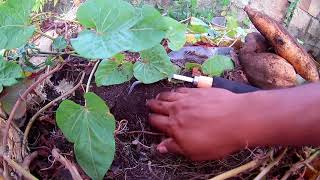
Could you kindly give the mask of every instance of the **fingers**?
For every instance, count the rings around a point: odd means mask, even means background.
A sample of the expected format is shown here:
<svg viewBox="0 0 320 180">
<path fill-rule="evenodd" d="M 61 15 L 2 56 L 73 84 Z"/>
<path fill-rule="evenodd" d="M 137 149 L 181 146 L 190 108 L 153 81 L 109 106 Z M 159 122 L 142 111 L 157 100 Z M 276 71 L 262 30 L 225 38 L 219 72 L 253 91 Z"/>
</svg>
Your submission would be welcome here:
<svg viewBox="0 0 320 180">
<path fill-rule="evenodd" d="M 161 153 L 172 153 L 179 154 L 183 155 L 183 151 L 182 150 L 179 146 L 174 140 L 173 138 L 168 138 L 163 141 L 157 146 L 157 150 Z"/>
<path fill-rule="evenodd" d="M 192 91 L 192 88 L 179 88 L 175 90 L 175 92 L 182 93 L 188 93 Z"/>
<path fill-rule="evenodd" d="M 169 115 L 169 110 L 170 112 L 172 102 L 163 101 L 159 100 L 151 99 L 153 100 L 148 100 L 146 104 L 150 109 L 152 111 L 156 113 L 162 114 L 165 115 Z"/>
<path fill-rule="evenodd" d="M 149 121 L 152 126 L 169 135 L 171 134 L 170 130 L 170 126 L 169 117 L 167 116 L 156 114 L 150 114 L 149 117 Z"/>
<path fill-rule="evenodd" d="M 156 98 L 158 100 L 172 102 L 177 101 L 177 100 L 185 97 L 186 95 L 185 93 L 171 92 L 163 92 L 159 94 L 158 94 Z"/>
</svg>

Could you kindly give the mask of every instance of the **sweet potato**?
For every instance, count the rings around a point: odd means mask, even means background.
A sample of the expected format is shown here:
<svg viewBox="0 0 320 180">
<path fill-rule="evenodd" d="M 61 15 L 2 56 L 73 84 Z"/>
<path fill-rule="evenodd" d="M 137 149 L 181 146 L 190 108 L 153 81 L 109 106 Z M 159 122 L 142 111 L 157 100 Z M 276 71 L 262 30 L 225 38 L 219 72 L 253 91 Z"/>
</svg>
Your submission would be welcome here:
<svg viewBox="0 0 320 180">
<path fill-rule="evenodd" d="M 247 50 L 246 51 L 250 52 L 254 52 L 258 53 L 265 52 L 270 48 L 270 45 L 266 40 L 261 34 L 257 32 L 252 32 L 254 33 L 249 33 L 245 38 L 245 43 L 243 48 Z"/>
<path fill-rule="evenodd" d="M 269 53 L 253 53 L 255 52 L 250 53 L 241 51 L 240 56 L 240 62 L 243 68 L 250 83 L 254 85 L 263 89 L 269 89 L 280 88 L 291 87 L 296 85 L 296 73 L 292 65 L 285 60 L 281 57 L 275 54 Z"/>
<path fill-rule="evenodd" d="M 252 9 L 248 6 L 246 6 L 245 9 L 250 19 L 257 29 L 271 44 L 274 48 L 277 54 L 287 60 L 304 79 L 311 81 L 319 81 L 319 74 L 316 66 L 313 59 L 301 45 L 299 45 L 296 39 L 292 37 L 286 29 L 276 21 L 270 17 L 262 13 Z"/>
</svg>

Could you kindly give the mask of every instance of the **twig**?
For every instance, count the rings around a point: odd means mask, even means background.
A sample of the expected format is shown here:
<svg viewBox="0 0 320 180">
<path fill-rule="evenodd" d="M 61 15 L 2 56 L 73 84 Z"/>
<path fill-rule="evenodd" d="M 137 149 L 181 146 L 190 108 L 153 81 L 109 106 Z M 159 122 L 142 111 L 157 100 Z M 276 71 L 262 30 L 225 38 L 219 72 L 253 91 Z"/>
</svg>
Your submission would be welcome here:
<svg viewBox="0 0 320 180">
<path fill-rule="evenodd" d="M 239 39 L 237 37 L 230 46 L 229 44 L 229 47 L 233 47 Z"/>
<path fill-rule="evenodd" d="M 75 85 L 72 89 L 58 97 L 49 103 L 45 106 L 40 109 L 30 120 L 26 127 L 26 129 L 24 133 L 23 144 L 23 149 L 26 148 L 27 141 L 28 135 L 33 124 L 36 120 L 40 114 L 59 101 L 72 93 L 79 88 L 83 81 L 85 76 L 85 74 L 83 71 L 82 74 L 81 78 L 76 86 Z"/>
<path fill-rule="evenodd" d="M 38 152 L 36 151 L 32 153 L 31 154 L 24 158 L 24 160 L 22 164 L 22 166 L 25 170 L 29 171 L 29 167 L 32 161 L 38 156 Z M 19 176 L 22 177 L 22 175 L 23 174 L 19 173 Z"/>
<path fill-rule="evenodd" d="M 317 157 L 320 155 L 320 150 L 317 151 L 310 156 L 310 157 L 303 161 L 301 161 L 293 165 L 285 174 L 281 179 L 282 180 L 287 180 L 293 172 L 295 172 L 303 167 L 307 164 L 308 164 L 312 161 Z"/>
<path fill-rule="evenodd" d="M 14 106 L 12 109 L 12 110 L 6 123 L 6 128 L 5 126 L 2 142 L 3 146 L 7 146 L 8 136 L 9 129 L 14 118 L 14 116 L 16 112 L 22 101 L 26 99 L 29 93 L 32 91 L 42 82 L 48 77 L 54 73 L 60 70 L 63 65 L 59 64 L 56 67 L 42 77 L 40 78 L 35 82 L 19 97 Z M 4 174 L 8 174 L 7 170 L 8 170 L 6 161 L 3 161 L 4 170 Z M 5 149 L 7 149 L 6 147 Z"/>
<path fill-rule="evenodd" d="M 7 156 L 5 155 L 2 156 L 4 160 L 5 161 L 14 169 L 18 172 L 22 174 L 23 176 L 24 177 L 29 180 L 39 180 L 31 174 L 17 163 Z"/>
<path fill-rule="evenodd" d="M 123 134 L 136 134 L 140 133 L 145 134 L 157 136 L 161 136 L 165 134 L 152 132 L 146 131 L 129 131 L 131 132 L 127 132 Z"/>
<path fill-rule="evenodd" d="M 188 21 L 190 21 L 191 17 L 189 17 L 185 19 L 180 21 L 180 23 L 184 23 Z"/>
<path fill-rule="evenodd" d="M 257 167 L 261 164 L 261 161 L 256 159 L 257 160 L 254 160 L 248 163 L 236 168 L 219 175 L 215 177 L 210 179 L 211 180 L 223 180 L 234 177 L 235 176 L 239 174 L 248 170 L 253 169 Z"/>
<path fill-rule="evenodd" d="M 255 180 L 259 180 L 263 179 L 266 175 L 274 166 L 278 165 L 281 160 L 284 156 L 287 151 L 287 148 L 285 148 L 279 156 L 272 162 L 267 166 L 264 168 L 263 169 L 254 179 Z"/>
<path fill-rule="evenodd" d="M 72 178 L 78 180 L 82 180 L 82 178 L 79 173 L 75 165 L 74 165 L 68 160 L 60 154 L 58 149 L 54 148 L 52 151 L 52 155 L 55 159 L 56 160 L 63 164 L 69 171 L 72 176 Z"/>
<path fill-rule="evenodd" d="M 86 89 L 86 93 L 88 93 L 90 89 L 90 84 L 92 80 L 92 78 L 100 62 L 100 60 L 96 61 L 96 62 L 91 72 L 87 82 Z"/>
<path fill-rule="evenodd" d="M 36 30 L 35 32 L 51 40 L 55 40 L 56 39 L 44 33 L 39 30 Z"/>
</svg>

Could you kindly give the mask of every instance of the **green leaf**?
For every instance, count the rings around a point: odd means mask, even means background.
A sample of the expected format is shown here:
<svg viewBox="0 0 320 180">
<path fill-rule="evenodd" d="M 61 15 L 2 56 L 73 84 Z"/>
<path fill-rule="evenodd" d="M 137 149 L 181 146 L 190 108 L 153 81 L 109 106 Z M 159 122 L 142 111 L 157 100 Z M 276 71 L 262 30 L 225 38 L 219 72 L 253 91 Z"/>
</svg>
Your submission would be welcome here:
<svg viewBox="0 0 320 180">
<path fill-rule="evenodd" d="M 163 17 L 163 19 L 166 25 L 167 29 L 166 39 L 167 37 L 169 41 L 169 48 L 174 51 L 177 51 L 183 47 L 186 42 L 186 37 L 185 32 L 186 34 L 187 29 L 186 25 L 182 24 L 175 20 L 169 17 Z"/>
<path fill-rule="evenodd" d="M 232 60 L 229 57 L 225 56 L 218 55 L 214 56 L 203 63 L 202 68 L 203 73 L 210 76 L 221 76 L 225 70 L 235 69 L 234 68 L 234 64 Z"/>
<path fill-rule="evenodd" d="M 129 81 L 133 76 L 133 64 L 130 62 L 124 61 L 117 59 L 119 60 L 114 61 L 110 60 L 103 60 L 100 64 L 95 74 L 95 78 L 97 86 L 106 86 L 120 84 Z"/>
<path fill-rule="evenodd" d="M 105 103 L 100 97 L 93 93 L 86 93 L 84 96 L 86 100 L 86 106 L 81 106 L 69 100 L 63 101 L 59 106 L 56 113 L 56 117 L 58 126 L 69 141 L 74 143 L 74 150 L 77 161 L 87 174 L 93 179 L 102 179 L 111 165 L 114 158 L 115 150 L 114 130 L 115 130 L 115 118 L 110 114 L 108 106 Z"/>
<path fill-rule="evenodd" d="M 188 71 L 192 71 L 193 68 L 201 68 L 201 64 L 195 63 L 189 63 L 188 61 L 185 65 L 185 69 Z"/>
<path fill-rule="evenodd" d="M 196 9 L 198 5 L 198 0 L 191 0 L 191 8 Z"/>
<path fill-rule="evenodd" d="M 32 25 L 30 25 L 30 21 L 29 16 L 31 12 L 32 6 L 34 4 L 34 0 L 8 0 L 3 3 L 0 3 L 0 49 L 10 49 L 17 48 L 25 44 L 33 34 L 36 28 Z"/>
<path fill-rule="evenodd" d="M 67 47 L 67 43 L 66 39 L 62 36 L 58 36 L 60 37 L 55 38 L 52 45 L 52 48 L 58 50 L 58 51 L 62 51 Z"/>
<path fill-rule="evenodd" d="M 159 43 L 165 36 L 165 33 L 161 14 L 154 8 L 150 6 L 143 6 L 141 9 L 135 8 L 130 4 L 121 0 L 89 0 L 79 8 L 77 15 L 79 22 L 87 28 L 92 28 L 96 31 L 90 30 L 85 30 L 79 34 L 78 38 L 71 40 L 71 43 L 75 50 L 83 57 L 91 59 L 106 59 L 111 57 L 120 52 L 128 50 L 136 52 L 144 50 L 152 47 Z"/>
<path fill-rule="evenodd" d="M 237 33 L 237 30 L 239 26 L 239 25 L 238 21 L 235 15 L 231 16 L 228 16 L 227 19 L 227 29 L 228 33 L 227 34 L 228 36 L 234 38 L 232 37 L 236 37 Z"/>
<path fill-rule="evenodd" d="M 0 61 L 0 92 L 2 92 L 3 88 L 3 87 L 7 87 L 12 86 L 18 83 L 19 82 L 18 79 L 20 79 L 24 77 L 22 69 L 19 65 L 13 62 L 3 61 L 4 60 Z"/>
<path fill-rule="evenodd" d="M 204 22 L 200 19 L 193 17 L 191 17 L 189 28 L 195 33 L 207 33 L 209 29 L 209 26 Z"/>
<path fill-rule="evenodd" d="M 166 78 L 170 78 L 175 72 L 175 69 L 168 56 L 165 50 L 161 45 L 158 45 L 150 49 L 146 50 L 145 50 L 140 53 L 142 60 L 141 62 L 139 61 L 134 64 L 134 77 L 145 84 L 150 84 L 161 80 Z"/>
</svg>

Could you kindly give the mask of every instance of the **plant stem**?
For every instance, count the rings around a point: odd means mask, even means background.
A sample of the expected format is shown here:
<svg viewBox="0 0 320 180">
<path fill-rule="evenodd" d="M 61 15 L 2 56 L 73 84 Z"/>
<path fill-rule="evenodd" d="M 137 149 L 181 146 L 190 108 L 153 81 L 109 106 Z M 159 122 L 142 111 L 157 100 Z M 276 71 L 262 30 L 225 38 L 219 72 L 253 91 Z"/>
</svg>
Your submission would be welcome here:
<svg viewBox="0 0 320 180">
<path fill-rule="evenodd" d="M 88 93 L 90 89 L 90 85 L 92 80 L 92 78 L 100 62 L 100 60 L 96 61 L 96 62 L 92 70 L 88 79 L 86 87 L 86 91 L 84 92 Z"/>
<path fill-rule="evenodd" d="M 210 179 L 211 180 L 223 180 L 234 177 L 235 176 L 241 173 L 254 168 L 258 167 L 261 163 L 259 160 L 254 160 L 250 162 L 241 166 L 226 172 L 215 177 Z"/>
<path fill-rule="evenodd" d="M 263 179 L 266 175 L 274 166 L 278 165 L 281 160 L 284 156 L 287 151 L 287 148 L 285 148 L 279 156 L 272 162 L 259 173 L 254 179 L 255 180 L 259 180 Z"/>
<path fill-rule="evenodd" d="M 303 161 L 301 161 L 293 165 L 285 174 L 281 179 L 282 180 L 287 180 L 290 176 L 292 173 L 297 171 L 301 168 L 305 166 L 307 164 L 308 164 L 320 155 L 320 150 L 317 150 L 317 151 L 310 156 L 310 157 Z"/>
<path fill-rule="evenodd" d="M 5 156 L 2 156 L 4 160 L 5 161 L 14 169 L 18 172 L 22 174 L 23 176 L 24 177 L 29 180 L 39 180 L 31 174 L 17 163 L 8 157 L 9 156 L 3 155 Z"/>
<path fill-rule="evenodd" d="M 15 114 L 22 101 L 26 99 L 29 93 L 32 91 L 41 83 L 48 77 L 59 70 L 60 70 L 63 65 L 59 64 L 57 66 L 42 77 L 35 82 L 19 97 L 11 111 L 8 119 L 6 123 L 6 128 L 5 126 L 2 142 L 3 146 L 7 147 L 8 139 L 8 133 Z M 4 174 L 8 174 L 7 170 L 8 170 L 6 161 L 4 159 L 3 163 L 4 169 Z M 7 149 L 6 147 L 5 149 Z"/>
<path fill-rule="evenodd" d="M 82 178 L 79 173 L 75 165 L 74 165 L 68 160 L 60 154 L 58 149 L 54 148 L 52 151 L 52 155 L 55 159 L 56 160 L 63 164 L 69 171 L 72 177 L 72 179 L 81 180 L 82 180 Z"/>
<path fill-rule="evenodd" d="M 72 89 L 58 97 L 43 107 L 32 117 L 27 125 L 26 129 L 24 133 L 23 144 L 23 149 L 26 148 L 28 135 L 33 124 L 36 120 L 40 114 L 53 105 L 64 98 L 72 93 L 79 88 L 83 81 L 85 76 L 85 73 L 83 72 L 82 71 L 81 78 L 76 86 L 75 85 Z"/>
<path fill-rule="evenodd" d="M 56 39 L 46 34 L 39 30 L 36 30 L 35 32 L 49 39 L 54 40 Z"/>
</svg>

